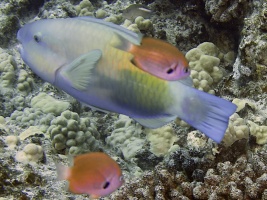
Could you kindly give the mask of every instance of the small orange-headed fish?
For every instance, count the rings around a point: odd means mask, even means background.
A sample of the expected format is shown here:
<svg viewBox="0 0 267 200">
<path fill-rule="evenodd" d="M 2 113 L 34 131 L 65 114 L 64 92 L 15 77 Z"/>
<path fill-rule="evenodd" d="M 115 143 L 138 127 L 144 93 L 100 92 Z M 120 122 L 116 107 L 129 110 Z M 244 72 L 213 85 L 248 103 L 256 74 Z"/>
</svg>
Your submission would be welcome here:
<svg viewBox="0 0 267 200">
<path fill-rule="evenodd" d="M 98 198 L 104 196 L 106 196 L 110 194 L 120 187 L 123 183 L 122 174 L 121 170 L 118 164 L 111 158 L 107 154 L 100 152 L 96 152 L 92 153 L 89 153 L 76 156 L 73 161 L 73 166 L 69 167 L 60 164 L 56 164 L 58 176 L 58 180 L 68 180 L 69 184 L 69 190 L 74 193 L 79 194 L 89 194 L 91 198 Z"/>
<path fill-rule="evenodd" d="M 129 52 L 134 55 L 132 62 L 138 67 L 143 70 L 153 75 L 166 80 L 172 81 L 177 80 L 188 77 L 190 73 L 188 66 L 188 62 L 184 56 L 177 48 L 170 44 L 161 40 L 147 37 L 144 37 L 141 42 L 141 45 L 131 45 Z"/>
</svg>

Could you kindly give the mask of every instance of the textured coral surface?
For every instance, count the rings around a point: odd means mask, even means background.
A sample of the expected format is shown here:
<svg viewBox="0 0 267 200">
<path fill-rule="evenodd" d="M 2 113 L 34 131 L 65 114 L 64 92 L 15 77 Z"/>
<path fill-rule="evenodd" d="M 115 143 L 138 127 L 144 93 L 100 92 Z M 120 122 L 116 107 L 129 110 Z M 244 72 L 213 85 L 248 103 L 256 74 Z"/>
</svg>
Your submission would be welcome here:
<svg viewBox="0 0 267 200">
<path fill-rule="evenodd" d="M 265 0 L 178 0 L 161 1 L 157 0 L 106 0 L 34 0 L 0 0 L 0 169 L 0 200 L 57 199 L 89 199 L 89 195 L 76 195 L 65 190 L 66 182 L 57 180 L 55 163 L 69 164 L 68 156 L 93 151 L 106 151 L 121 167 L 125 181 L 122 187 L 110 195 L 100 199 L 127 200 L 176 200 L 199 199 L 221 200 L 226 199 L 267 200 L 267 61 L 266 57 L 267 43 L 267 4 Z M 221 144 L 217 144 L 203 134 L 178 119 L 173 123 L 158 129 L 152 130 L 143 127 L 128 117 L 114 113 L 103 113 L 87 107 L 52 85 L 41 80 L 21 59 L 16 34 L 19 28 L 30 21 L 48 18 L 65 18 L 79 16 L 91 16 L 120 25 L 135 32 L 167 41 L 181 50 L 189 61 L 194 87 L 232 101 L 239 107 L 231 117 L 228 128 Z M 148 11 L 141 10 L 133 4 L 142 4 Z"/>
</svg>

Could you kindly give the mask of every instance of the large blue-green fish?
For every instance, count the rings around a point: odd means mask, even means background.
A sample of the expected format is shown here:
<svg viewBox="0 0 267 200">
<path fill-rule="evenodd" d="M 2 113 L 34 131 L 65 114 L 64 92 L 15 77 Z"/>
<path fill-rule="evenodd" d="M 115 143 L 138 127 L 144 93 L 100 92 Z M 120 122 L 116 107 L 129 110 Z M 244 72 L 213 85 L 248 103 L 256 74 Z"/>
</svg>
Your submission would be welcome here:
<svg viewBox="0 0 267 200">
<path fill-rule="evenodd" d="M 229 117 L 236 111 L 236 106 L 232 103 L 223 99 L 196 89 L 192 87 L 190 78 L 183 79 L 178 81 L 169 81 L 161 79 L 146 72 L 135 66 L 132 61 L 135 56 L 128 51 L 130 45 L 141 45 L 141 37 L 137 34 L 117 25 L 88 17 L 82 17 L 80 18 L 58 19 L 51 19 L 41 20 L 27 24 L 18 31 L 17 37 L 21 44 L 20 51 L 22 58 L 29 67 L 39 76 L 46 81 L 60 88 L 80 101 L 90 106 L 103 110 L 115 112 L 127 115 L 146 127 L 153 128 L 158 128 L 170 122 L 178 117 L 205 134 L 216 142 L 220 142 L 223 138 L 226 129 L 228 125 Z"/>
</svg>

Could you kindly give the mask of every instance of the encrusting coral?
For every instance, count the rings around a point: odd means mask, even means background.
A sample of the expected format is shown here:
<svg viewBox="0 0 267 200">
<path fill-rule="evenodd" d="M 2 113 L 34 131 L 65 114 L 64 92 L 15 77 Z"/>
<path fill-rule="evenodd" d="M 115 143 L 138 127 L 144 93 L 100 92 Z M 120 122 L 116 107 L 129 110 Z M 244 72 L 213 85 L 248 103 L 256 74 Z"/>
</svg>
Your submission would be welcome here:
<svg viewBox="0 0 267 200">
<path fill-rule="evenodd" d="M 1 48 L 0 49 L 0 75 L 1 73 L 0 79 L 1 83 L 0 87 L 12 87 L 14 81 L 15 75 L 15 70 L 17 66 L 15 61 L 12 55 L 10 55 L 7 53 Z"/>
<path fill-rule="evenodd" d="M 58 100 L 47 94 L 42 92 L 39 93 L 39 94 L 31 99 L 31 107 L 34 108 L 39 108 L 44 113 L 52 113 L 56 116 L 61 114 L 62 112 L 68 110 L 66 109 L 70 108 L 70 103 L 66 101 L 62 101 Z"/>
<path fill-rule="evenodd" d="M 31 143 L 25 146 L 22 151 L 17 152 L 17 153 L 15 157 L 16 161 L 19 162 L 26 164 L 31 163 L 35 163 L 39 161 L 43 156 L 43 151 L 42 146 Z"/>
<path fill-rule="evenodd" d="M 129 160 L 135 157 L 138 152 L 139 151 L 144 148 L 145 140 L 142 134 L 142 127 L 139 125 L 134 123 L 132 119 L 131 119 L 127 116 L 123 115 L 119 115 L 119 119 L 115 122 L 114 128 L 115 127 L 114 131 L 112 131 L 111 135 L 106 138 L 106 143 L 110 146 L 117 151 L 118 154 L 122 153 L 125 159 Z"/>
<path fill-rule="evenodd" d="M 244 138 L 247 139 L 249 138 L 250 131 L 249 127 L 244 119 L 240 117 L 237 113 L 234 113 L 230 118 L 228 127 L 226 131 L 225 135 L 223 139 L 223 144 L 226 146 L 230 146 L 236 141 Z"/>
<path fill-rule="evenodd" d="M 227 161 L 219 163 L 213 168 L 209 168 L 206 173 L 202 174 L 203 176 L 200 180 L 197 176 L 193 177 L 196 181 L 191 181 L 182 171 L 168 170 L 162 165 L 159 165 L 155 167 L 154 171 L 145 172 L 141 178 L 134 178 L 122 186 L 119 191 L 111 194 L 110 200 L 139 199 L 153 200 L 155 199 L 162 200 L 173 199 L 171 200 L 188 199 L 256 199 L 265 199 L 267 190 L 267 170 L 266 163 L 260 162 L 260 164 L 250 163 L 248 158 L 241 156 L 236 161 L 234 164 Z"/>
<path fill-rule="evenodd" d="M 214 44 L 209 42 L 206 42 L 201 44 L 196 48 L 194 48 L 187 52 L 185 56 L 186 56 L 187 60 L 188 60 L 191 71 L 191 75 L 190 76 L 193 80 L 194 87 L 195 87 L 200 90 L 213 94 L 215 93 L 212 87 L 213 86 L 219 82 L 222 78 L 224 74 L 224 70 L 223 69 L 219 67 L 220 61 L 222 58 L 223 60 L 223 55 L 219 50 Z"/>
</svg>

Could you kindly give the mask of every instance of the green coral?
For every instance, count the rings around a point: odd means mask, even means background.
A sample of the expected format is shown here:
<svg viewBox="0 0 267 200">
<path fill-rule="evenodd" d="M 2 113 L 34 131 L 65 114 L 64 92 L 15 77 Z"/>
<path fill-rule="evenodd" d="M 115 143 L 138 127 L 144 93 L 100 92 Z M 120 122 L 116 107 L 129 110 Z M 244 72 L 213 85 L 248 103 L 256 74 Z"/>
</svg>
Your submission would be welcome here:
<svg viewBox="0 0 267 200">
<path fill-rule="evenodd" d="M 0 76 L 1 86 L 5 88 L 8 87 L 12 87 L 15 77 L 15 69 L 17 68 L 16 63 L 13 57 L 14 56 L 12 56 L 4 51 L 4 50 L 0 48 Z"/>
<path fill-rule="evenodd" d="M 156 129 L 146 129 L 146 132 L 145 130 L 147 140 L 150 142 L 150 151 L 157 156 L 162 156 L 166 155 L 171 148 L 178 139 L 177 135 L 174 132 L 173 128 L 169 126 L 163 126 L 163 127 Z"/>
<path fill-rule="evenodd" d="M 186 53 L 186 57 L 189 62 L 189 65 L 191 69 L 191 75 L 190 75 L 193 80 L 194 86 L 200 90 L 213 94 L 215 93 L 213 89 L 211 88 L 213 87 L 221 80 L 224 74 L 224 71 L 219 65 L 224 56 L 214 44 L 209 42 L 205 42 L 201 44 L 196 48 L 192 49 Z"/>
<path fill-rule="evenodd" d="M 18 79 L 17 88 L 19 91 L 27 94 L 28 93 L 32 90 L 33 86 L 33 80 L 25 70 L 21 69 L 19 72 Z"/>
<path fill-rule="evenodd" d="M 48 129 L 48 133 L 52 141 L 52 144 L 56 151 L 61 152 L 63 151 L 67 154 L 76 155 L 84 152 L 93 151 L 99 150 L 100 146 L 100 142 L 99 141 L 100 135 L 96 129 L 96 128 L 89 118 L 80 118 L 78 114 L 68 110 L 63 112 L 62 112 L 60 116 L 56 117 L 55 119 L 51 121 L 51 125 Z"/>
<path fill-rule="evenodd" d="M 248 140 L 250 131 L 248 125 L 247 125 L 245 120 L 242 118 L 236 113 L 234 113 L 230 118 L 228 127 L 226 131 L 225 135 L 223 139 L 223 144 L 228 147 L 229 146 L 230 146 L 236 141 L 244 138 Z"/>
<path fill-rule="evenodd" d="M 118 154 L 122 153 L 124 157 L 126 160 L 130 160 L 136 156 L 137 152 L 144 148 L 145 140 L 142 136 L 142 129 L 140 125 L 136 124 L 134 124 L 132 120 L 128 117 L 120 114 L 119 119 L 115 124 L 115 128 L 114 131 L 112 131 L 111 135 L 106 138 L 106 143 L 114 149 L 118 151 Z"/>
<path fill-rule="evenodd" d="M 75 8 L 78 15 L 79 16 L 93 16 L 94 8 L 94 7 L 90 1 L 88 0 L 82 0 Z"/>
<path fill-rule="evenodd" d="M 50 124 L 51 120 L 55 118 L 55 116 L 49 113 L 50 114 L 46 114 L 44 113 L 39 109 L 30 108 L 26 107 L 21 111 L 15 110 L 11 115 L 9 119 L 9 123 L 14 124 L 23 128 L 26 128 L 30 126 L 37 126 L 45 133 Z"/>
<path fill-rule="evenodd" d="M 256 143 L 260 145 L 267 144 L 267 126 L 262 125 L 262 126 L 259 125 L 249 120 L 248 121 L 249 126 L 250 124 L 250 129 L 251 135 L 255 136 L 256 138 Z"/>
<path fill-rule="evenodd" d="M 34 108 L 39 108 L 44 113 L 52 113 L 57 116 L 58 115 L 62 114 L 61 113 L 69 108 L 70 108 L 70 103 L 68 102 L 58 100 L 49 95 L 45 93 L 41 92 L 36 96 L 32 98 L 31 103 L 31 107 Z"/>
</svg>

